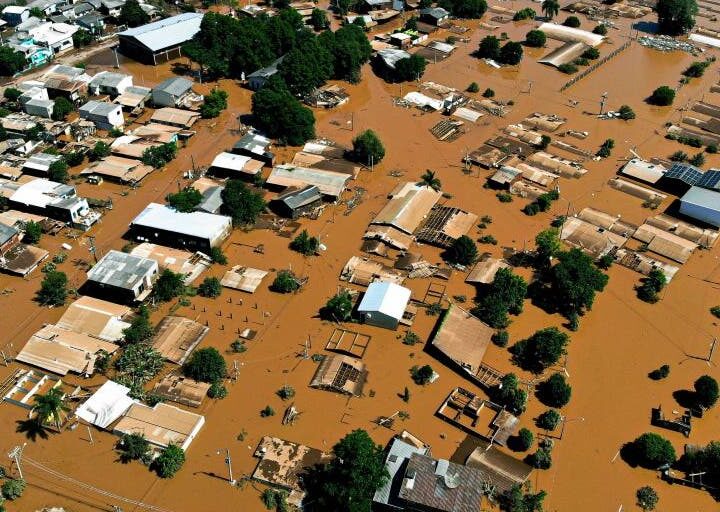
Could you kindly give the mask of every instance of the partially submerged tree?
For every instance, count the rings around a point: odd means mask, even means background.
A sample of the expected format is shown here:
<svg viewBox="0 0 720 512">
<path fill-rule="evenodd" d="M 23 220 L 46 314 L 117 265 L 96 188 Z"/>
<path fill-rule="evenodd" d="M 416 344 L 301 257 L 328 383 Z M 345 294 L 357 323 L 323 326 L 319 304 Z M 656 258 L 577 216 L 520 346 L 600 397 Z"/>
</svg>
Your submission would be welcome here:
<svg viewBox="0 0 720 512">
<path fill-rule="evenodd" d="M 164 269 L 155 283 L 153 289 L 154 296 L 161 302 L 166 302 L 171 300 L 176 297 L 183 295 L 186 291 L 185 279 L 184 274 L 176 273 L 166 268 Z"/>
<path fill-rule="evenodd" d="M 417 184 L 419 185 L 431 188 L 436 191 L 441 190 L 442 186 L 441 180 L 437 176 L 436 172 L 429 169 L 427 169 L 425 173 L 421 177 L 420 182 Z"/>
<path fill-rule="evenodd" d="M 663 34 L 674 36 L 684 34 L 694 27 L 695 23 L 695 17 L 698 12 L 698 8 L 696 0 L 658 0 L 656 7 L 656 11 L 658 16 L 659 32 Z"/>
<path fill-rule="evenodd" d="M 430 365 L 425 365 L 420 367 L 416 366 L 412 367 L 410 372 L 413 380 L 416 384 L 420 385 L 424 385 L 429 384 L 434 374 L 434 371 Z"/>
<path fill-rule="evenodd" d="M 527 294 L 527 284 L 521 276 L 515 275 L 509 268 L 501 268 L 497 272 L 492 282 L 472 310 L 472 313 L 492 327 L 499 329 L 505 328 L 510 322 L 507 314 L 519 315 L 522 311 L 524 300 Z"/>
<path fill-rule="evenodd" d="M 665 464 L 673 464 L 676 460 L 676 453 L 674 448 L 668 440 L 655 433 L 644 433 L 633 441 L 629 447 L 632 453 L 633 459 L 641 466 L 646 468 L 655 470 L 659 467 Z"/>
<path fill-rule="evenodd" d="M 226 91 L 219 89 L 213 89 L 209 94 L 204 97 L 204 102 L 200 110 L 203 118 L 217 118 L 223 110 L 227 109 L 228 104 L 227 102 L 228 94 Z"/>
<path fill-rule="evenodd" d="M 132 433 L 130 434 L 124 434 L 121 438 L 118 444 L 118 448 L 120 452 L 120 460 L 126 463 L 135 460 L 144 460 L 150 452 L 150 444 L 142 433 Z"/>
<path fill-rule="evenodd" d="M 352 158 L 356 161 L 370 166 L 379 163 L 385 157 L 385 148 L 375 132 L 371 130 L 365 130 L 353 140 Z"/>
<path fill-rule="evenodd" d="M 561 415 L 557 410 L 553 409 L 549 409 L 541 413 L 538 417 L 536 423 L 537 427 L 548 431 L 552 431 L 556 429 L 557 426 L 561 420 Z"/>
<path fill-rule="evenodd" d="M 320 310 L 321 317 L 332 321 L 341 322 L 349 319 L 353 308 L 353 302 L 350 294 L 347 290 L 343 290 L 329 299 L 324 307 Z"/>
<path fill-rule="evenodd" d="M 521 62 L 523 55 L 523 48 L 521 44 L 516 42 L 510 41 L 505 44 L 500 50 L 499 55 L 497 60 L 502 64 L 516 66 Z"/>
<path fill-rule="evenodd" d="M 571 393 L 571 386 L 568 384 L 564 375 L 560 373 L 555 373 L 546 380 L 542 382 L 538 385 L 538 397 L 542 403 L 550 407 L 559 408 L 563 407 L 570 401 Z"/>
<path fill-rule="evenodd" d="M 696 380 L 694 384 L 695 396 L 695 400 L 698 405 L 705 409 L 709 409 L 717 403 L 720 393 L 717 381 L 712 377 L 708 375 L 703 375 Z"/>
<path fill-rule="evenodd" d="M 162 369 L 164 362 L 163 356 L 148 344 L 144 343 L 135 343 L 127 346 L 115 363 L 115 367 L 119 375 L 118 382 L 131 388 L 131 396 L 136 397 L 142 397 L 144 394 L 144 385 L 157 375 Z"/>
<path fill-rule="evenodd" d="M 220 296 L 222 292 L 222 286 L 221 282 L 218 278 L 213 276 L 214 277 L 206 277 L 203 281 L 198 288 L 198 294 L 204 297 L 215 298 Z"/>
<path fill-rule="evenodd" d="M 554 327 L 549 327 L 536 331 L 533 335 L 526 339 L 520 341 L 511 348 L 514 362 L 524 369 L 532 372 L 536 374 L 540 374 L 546 369 L 557 363 L 562 356 L 566 354 L 566 347 L 570 340 L 567 334 Z"/>
<path fill-rule="evenodd" d="M 23 242 L 27 244 L 35 244 L 39 242 L 42 236 L 42 226 L 38 223 L 34 221 L 28 221 L 24 226 L 24 233 Z"/>
<path fill-rule="evenodd" d="M 490 59 L 497 60 L 500 54 L 500 40 L 494 36 L 490 35 L 483 38 L 480 43 L 477 52 L 477 56 L 481 58 L 485 58 Z"/>
<path fill-rule="evenodd" d="M 67 286 L 68 282 L 67 275 L 63 272 L 54 270 L 46 273 L 41 283 L 41 287 L 37 294 L 37 299 L 40 304 L 50 306 L 59 306 L 64 304 L 68 294 Z"/>
<path fill-rule="evenodd" d="M 659 299 L 659 294 L 665 286 L 668 280 L 662 270 L 654 269 L 650 271 L 647 277 L 643 278 L 641 285 L 637 287 L 637 295 L 639 299 L 649 303 L 656 303 Z"/>
<path fill-rule="evenodd" d="M 660 106 L 668 106 L 672 104 L 674 100 L 675 96 L 675 91 L 671 88 L 667 86 L 661 86 L 656 88 L 648 99 L 648 102 L 653 105 Z"/>
<path fill-rule="evenodd" d="M 69 113 L 70 113 L 74 110 L 74 106 L 72 102 L 61 96 L 56 98 L 55 97 L 52 114 L 52 119 L 60 121 L 65 119 Z"/>
<path fill-rule="evenodd" d="M 530 47 L 541 48 L 546 44 L 546 36 L 544 32 L 540 30 L 530 30 L 526 35 L 525 44 Z"/>
<path fill-rule="evenodd" d="M 172 478 L 181 468 L 185 461 L 185 453 L 183 449 L 174 444 L 171 444 L 162 450 L 161 454 L 153 461 L 153 467 L 160 478 Z"/>
<path fill-rule="evenodd" d="M 185 376 L 201 382 L 211 383 L 218 382 L 225 378 L 227 372 L 227 368 L 225 360 L 218 350 L 213 347 L 205 347 L 194 351 L 187 362 L 183 366 L 183 373 Z"/>
<path fill-rule="evenodd" d="M 637 504 L 643 511 L 648 512 L 653 511 L 659 502 L 659 498 L 657 493 L 652 487 L 648 486 L 643 486 L 637 490 L 636 495 L 637 500 Z"/>
<path fill-rule="evenodd" d="M 292 94 L 280 77 L 274 76 L 267 82 L 265 86 L 252 96 L 252 113 L 255 120 L 255 125 L 269 136 L 289 145 L 300 145 L 315 136 L 315 119 L 312 111 L 301 104 Z"/>
<path fill-rule="evenodd" d="M 316 254 L 319 248 L 320 242 L 316 237 L 310 235 L 304 228 L 301 233 L 291 241 L 290 246 L 291 249 L 306 256 L 311 256 Z"/>
<path fill-rule="evenodd" d="M 52 388 L 47 393 L 34 396 L 34 405 L 32 410 L 35 414 L 37 423 L 42 426 L 51 422 L 60 431 L 62 421 L 62 417 L 69 409 L 64 402 L 64 394 L 60 388 Z"/>
<path fill-rule="evenodd" d="M 223 202 L 221 209 L 223 213 L 231 217 L 235 226 L 241 226 L 254 224 L 260 214 L 264 211 L 266 204 L 262 197 L 262 194 L 249 188 L 245 183 L 239 180 L 231 179 L 226 182 L 225 187 L 221 194 Z"/>
<path fill-rule="evenodd" d="M 568 251 L 562 251 L 557 254 L 558 263 L 550 269 L 549 276 L 550 295 L 556 306 L 569 319 L 573 314 L 580 315 L 592 308 L 596 292 L 603 291 L 608 281 L 608 277 L 597 268 L 592 258 L 576 247 Z"/>
<path fill-rule="evenodd" d="M 493 401 L 506 408 L 510 412 L 515 415 L 520 415 L 525 411 L 527 400 L 527 394 L 520 386 L 519 380 L 516 375 L 512 373 L 507 373 L 501 380 L 500 384 L 494 387 L 490 391 L 490 396 Z"/>
<path fill-rule="evenodd" d="M 154 335 L 154 328 L 149 319 L 149 311 L 145 306 L 141 306 L 138 313 L 131 322 L 130 326 L 122 330 L 125 342 L 130 343 L 137 343 L 149 340 Z"/>
<path fill-rule="evenodd" d="M 548 20 L 552 20 L 554 16 L 558 15 L 560 8 L 560 3 L 556 0 L 543 0 L 541 5 L 541 9 L 544 14 Z"/>
<path fill-rule="evenodd" d="M 300 285 L 296 277 L 292 271 L 286 270 L 280 270 L 277 274 L 271 286 L 271 290 L 281 293 L 290 293 L 299 289 Z"/>
<path fill-rule="evenodd" d="M 175 193 L 168 194 L 166 197 L 168 204 L 180 212 L 192 212 L 202 202 L 203 196 L 198 190 L 190 186 L 189 186 Z"/>
</svg>

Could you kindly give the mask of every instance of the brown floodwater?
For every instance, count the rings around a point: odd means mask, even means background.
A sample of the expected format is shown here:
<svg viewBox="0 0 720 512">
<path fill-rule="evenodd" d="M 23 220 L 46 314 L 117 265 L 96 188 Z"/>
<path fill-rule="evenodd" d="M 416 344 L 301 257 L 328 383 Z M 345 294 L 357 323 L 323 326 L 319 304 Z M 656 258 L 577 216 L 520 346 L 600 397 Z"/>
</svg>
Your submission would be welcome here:
<svg viewBox="0 0 720 512">
<path fill-rule="evenodd" d="M 290 268 L 310 281 L 297 295 L 280 295 L 268 291 L 271 275 L 253 296 L 226 289 L 216 301 L 197 297 L 177 313 L 208 323 L 212 331 L 203 343 L 225 352 L 231 365 L 237 360 L 239 376 L 226 399 L 202 404 L 206 424 L 188 451 L 186 464 L 173 480 L 161 481 L 139 464 L 120 464 L 114 451 L 115 435 L 94 431 L 92 444 L 84 427 L 28 442 L 25 456 L 77 480 L 123 496 L 174 511 L 206 510 L 210 499 L 216 510 L 264 510 L 259 498 L 263 486 L 253 482 L 238 490 L 228 485 L 221 449 L 230 448 L 235 476 L 252 474 L 256 461 L 251 455 L 262 435 L 273 435 L 327 450 L 353 428 L 366 428 L 377 442 L 385 444 L 395 432 L 373 424 L 375 418 L 407 410 L 409 419 L 396 421 L 394 430 L 408 429 L 430 444 L 436 457 L 451 457 L 465 436 L 433 414 L 452 387 L 461 386 L 479 392 L 476 386 L 425 353 L 421 345 L 403 346 L 396 332 L 365 326 L 352 326 L 372 337 L 364 359 L 370 372 L 365 397 L 352 399 L 307 387 L 316 364 L 298 356 L 309 338 L 312 353 L 321 353 L 334 327 L 316 318 L 319 307 L 337 291 L 339 272 L 349 257 L 358 254 L 364 228 L 386 201 L 386 195 L 399 180 L 417 180 L 426 169 L 436 170 L 451 204 L 494 219 L 487 230 L 500 244 L 480 248 L 500 256 L 503 247 L 531 247 L 535 234 L 548 225 L 551 216 L 592 206 L 640 224 L 652 211 L 642 208 L 640 200 L 604 186 L 633 148 L 645 158 L 664 157 L 679 149 L 695 152 L 663 138 L 664 122 L 679 120 L 678 108 L 703 96 L 716 104 L 720 97 L 707 91 L 716 78 L 717 64 L 710 67 L 705 77 L 681 88 L 673 108 L 648 107 L 643 101 L 657 85 L 675 85 L 693 57 L 683 53 L 662 54 L 635 44 L 563 93 L 557 92 L 568 77 L 535 61 L 551 49 L 527 51 L 519 70 L 495 70 L 470 55 L 487 32 L 471 22 L 470 43 L 462 43 L 449 59 L 429 66 L 424 78 L 462 90 L 472 81 L 495 90 L 498 99 L 515 101 L 511 113 L 503 119 L 486 115 L 454 142 L 438 142 L 428 130 L 443 116 L 394 106 L 392 99 L 400 94 L 400 85 L 383 83 L 365 66 L 361 84 L 347 87 L 351 102 L 337 110 L 316 112 L 318 135 L 347 144 L 364 128 L 377 131 L 388 151 L 385 160 L 350 184 L 367 190 L 362 203 L 347 217 L 342 206 L 328 208 L 318 220 L 300 222 L 329 248 L 320 257 L 305 258 L 287 249 L 288 240 L 268 231 L 234 232 L 224 246 L 230 265 L 241 264 L 266 269 Z M 689 387 L 704 372 L 718 377 L 718 368 L 701 361 L 719 330 L 707 308 L 720 303 L 720 248 L 697 252 L 681 269 L 655 306 L 637 301 L 632 288 L 641 276 L 617 265 L 609 271 L 610 283 L 572 336 L 567 365 L 574 396 L 563 412 L 569 418 L 563 439 L 555 444 L 552 469 L 532 474 L 532 484 L 549 492 L 545 509 L 563 512 L 633 510 L 635 489 L 643 485 L 654 485 L 661 497 L 659 510 L 710 511 L 718 506 L 705 492 L 663 484 L 653 472 L 630 468 L 617 454 L 622 444 L 649 430 L 650 407 L 662 404 L 666 413 L 679 409 L 671 392 Z M 569 119 L 564 128 L 591 132 L 587 139 L 568 141 L 594 152 L 607 137 L 617 141 L 611 158 L 585 164 L 589 172 L 578 180 L 561 180 L 561 198 L 549 213 L 528 217 L 521 212 L 524 199 L 502 204 L 483 186 L 486 170 L 463 174 L 461 157 L 507 125 L 537 111 L 557 114 Z M 166 169 L 151 174 L 136 191 L 110 184 L 78 186 L 81 194 L 99 198 L 112 197 L 116 205 L 91 232 L 101 253 L 124 246 L 121 237 L 131 219 L 151 201 L 159 201 L 182 184 L 182 173 L 195 165 L 204 166 L 236 140 L 237 117 L 250 111 L 250 93 L 230 80 L 197 87 L 204 92 L 217 85 L 230 93 L 230 107 L 216 120 L 199 122 L 197 134 Z M 61 316 L 62 309 L 37 308 L 32 299 L 42 276 L 37 271 L 27 280 L 0 275 L 0 296 L 2 343 L 17 351 L 33 331 Z M 53 505 L 76 511 L 109 510 L 115 504 L 126 510 L 142 510 L 57 478 L 25 464 L 28 492 L 10 509 L 26 511 Z M 77 287 L 85 280 L 77 260 L 90 260 L 85 237 L 75 240 L 45 236 L 40 245 L 56 254 L 64 241 L 74 245 L 67 261 L 59 266 Z M 543 327 L 563 324 L 563 318 L 545 313 L 528 302 L 509 328 L 511 340 L 518 340 Z M 7 404 L 0 407 L 1 449 L 25 442 L 25 435 L 14 430 L 27 411 Z M 173 74 L 170 63 L 153 68 L 123 59 L 120 68 L 134 75 L 138 84 L 152 86 Z M 695 423 L 689 443 L 702 444 L 717 438 L 720 416 L 717 407 Z M 295 404 L 302 414 L 294 426 L 280 425 L 284 405 L 274 392 L 286 383 L 296 389 Z M 597 120 L 601 93 L 608 92 L 608 109 L 630 104 L 638 117 L 630 122 Z M 425 388 L 411 383 L 409 368 L 430 363 L 441 378 Z M 258 335 L 239 356 L 226 352 L 239 331 L 247 327 L 258 330 Z M 629 33 L 629 20 L 619 20 L 620 30 L 610 30 L 611 42 L 600 48 L 603 56 L 622 44 Z M 445 283 L 448 295 L 474 295 L 460 272 Z M 411 330 L 426 340 L 437 319 L 420 312 Z M 497 30 L 520 40 L 536 23 L 509 23 Z M 532 419 L 545 409 L 533 396 L 521 424 L 534 430 Z M 92 71 L 113 65 L 114 57 L 107 52 L 88 60 Z M 671 366 L 670 378 L 654 383 L 646 374 L 664 363 Z M 430 279 L 407 281 L 415 298 L 422 299 Z M 491 346 L 488 357 L 509 366 L 507 351 Z M 680 451 L 687 440 L 679 434 L 660 430 Z M 66 380 L 93 388 L 103 382 L 100 376 L 86 381 L 71 376 Z M 421 246 L 420 251 L 432 262 L 440 262 L 440 250 Z M 262 419 L 258 412 L 270 404 L 279 415 Z M 412 398 L 405 404 L 397 394 L 409 386 Z M 207 274 L 221 276 L 227 267 L 215 265 Z M 169 304 L 153 314 L 155 322 L 168 312 Z M 251 246 L 265 245 L 265 254 L 253 253 Z M 0 368 L 0 380 L 17 367 Z M 290 149 L 280 151 L 280 161 L 291 158 Z M 403 84 L 403 93 L 416 89 L 413 84 Z M 514 1 L 513 10 L 532 4 Z M 714 154 L 706 166 L 720 163 Z M 595 26 L 581 15 L 584 27 Z M 524 380 L 533 376 L 517 371 Z"/>
</svg>

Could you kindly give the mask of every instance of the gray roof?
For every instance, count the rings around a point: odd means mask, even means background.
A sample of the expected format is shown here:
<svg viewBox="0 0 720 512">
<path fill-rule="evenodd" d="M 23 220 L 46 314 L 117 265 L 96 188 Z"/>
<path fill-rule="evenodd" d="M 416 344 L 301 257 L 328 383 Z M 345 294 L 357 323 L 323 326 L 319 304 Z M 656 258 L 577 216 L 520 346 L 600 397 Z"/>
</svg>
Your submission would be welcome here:
<svg viewBox="0 0 720 512">
<path fill-rule="evenodd" d="M 268 79 L 277 73 L 279 64 L 282 62 L 285 56 L 283 55 L 276 60 L 268 66 L 260 69 L 254 72 L 247 76 L 247 78 L 255 78 L 260 77 Z"/>
<path fill-rule="evenodd" d="M 111 72 L 107 72 L 103 71 L 94 76 L 89 85 L 92 87 L 116 87 L 125 79 L 130 75 L 119 73 Z"/>
<path fill-rule="evenodd" d="M 25 168 L 47 171 L 49 170 L 50 165 L 62 158 L 60 155 L 56 155 L 45 153 L 38 153 L 29 157 L 26 161 L 23 166 Z"/>
<path fill-rule="evenodd" d="M 81 113 L 85 113 L 95 115 L 106 116 L 108 115 L 117 109 L 120 108 L 119 105 L 100 101 L 91 100 L 79 108 Z"/>
<path fill-rule="evenodd" d="M 251 132 L 249 132 L 243 136 L 235 143 L 234 148 L 237 149 L 243 149 L 256 154 L 261 155 L 267 150 L 271 143 L 271 140 L 261 135 Z"/>
<path fill-rule="evenodd" d="M 88 279 L 97 282 L 110 285 L 115 287 L 127 289 L 133 289 L 147 275 L 157 271 L 158 266 L 156 261 L 146 258 L 140 257 L 114 250 L 111 250 L 92 268 L 88 272 Z"/>
<path fill-rule="evenodd" d="M 291 189 L 277 196 L 275 200 L 283 203 L 291 209 L 293 210 L 307 205 L 322 199 L 322 195 L 318 187 L 314 185 L 308 185 L 299 189 Z"/>
<path fill-rule="evenodd" d="M 82 25 L 89 27 L 96 25 L 104 20 L 104 16 L 99 13 L 93 12 L 84 15 L 76 19 L 76 23 Z"/>
<path fill-rule="evenodd" d="M 154 88 L 153 91 L 162 91 L 176 97 L 184 94 L 193 87 L 193 82 L 187 79 L 180 77 L 172 77 L 164 81 Z"/>
<path fill-rule="evenodd" d="M 102 6 L 103 6 L 109 10 L 116 9 L 114 8 L 122 7 L 126 2 L 126 0 L 101 0 L 101 2 Z"/>
<path fill-rule="evenodd" d="M 209 213 L 217 213 L 220 209 L 223 203 L 222 198 L 222 192 L 225 188 L 221 186 L 215 186 L 207 189 L 202 195 L 203 197 L 201 203 L 197 206 L 197 210 Z"/>
<path fill-rule="evenodd" d="M 151 93 L 151 89 L 147 87 L 139 86 L 131 86 L 125 89 L 125 93 L 128 93 L 140 95 L 148 95 Z"/>
<path fill-rule="evenodd" d="M 145 46 L 152 51 L 157 51 L 186 42 L 193 38 L 199 32 L 201 22 L 203 17 L 203 13 L 185 13 L 175 16 L 134 28 L 129 29 L 118 34 L 119 37 L 132 38 Z"/>
<path fill-rule="evenodd" d="M 436 19 L 441 19 L 449 16 L 449 12 L 443 8 L 439 7 L 435 7 L 433 8 L 426 8 L 421 10 L 420 13 L 423 15 L 427 15 L 432 17 Z"/>
<path fill-rule="evenodd" d="M 5 244 L 15 236 L 18 234 L 18 230 L 13 227 L 8 226 L 0 223 L 0 244 Z"/>
<path fill-rule="evenodd" d="M 692 186 L 680 199 L 682 203 L 687 203 L 718 212 L 720 212 L 720 192 L 709 189 L 702 188 L 697 186 Z"/>
<path fill-rule="evenodd" d="M 383 504 L 388 504 L 392 496 L 391 492 L 393 487 L 396 487 L 400 483 L 396 481 L 396 475 L 400 481 L 404 476 L 404 472 L 399 472 L 404 464 L 414 454 L 426 455 L 428 452 L 428 448 L 419 448 L 408 443 L 398 438 L 394 438 L 391 442 L 385 458 L 385 466 L 389 473 L 389 477 L 384 486 L 376 491 L 372 501 Z"/>
</svg>

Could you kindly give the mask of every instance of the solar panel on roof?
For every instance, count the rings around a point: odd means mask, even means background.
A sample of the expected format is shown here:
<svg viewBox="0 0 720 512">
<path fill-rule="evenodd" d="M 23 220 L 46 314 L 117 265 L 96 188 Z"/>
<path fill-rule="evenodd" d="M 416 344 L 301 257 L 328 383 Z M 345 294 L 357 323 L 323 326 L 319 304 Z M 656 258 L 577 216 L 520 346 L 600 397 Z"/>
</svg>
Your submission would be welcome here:
<svg viewBox="0 0 720 512">
<path fill-rule="evenodd" d="M 709 189 L 720 189 L 720 170 L 709 170 L 703 174 L 696 184 L 697 186 Z"/>
<path fill-rule="evenodd" d="M 699 180 L 703 178 L 703 173 L 697 168 L 691 165 L 682 163 L 676 163 L 665 173 L 665 177 L 669 178 L 678 179 L 691 186 L 697 184 Z"/>
</svg>

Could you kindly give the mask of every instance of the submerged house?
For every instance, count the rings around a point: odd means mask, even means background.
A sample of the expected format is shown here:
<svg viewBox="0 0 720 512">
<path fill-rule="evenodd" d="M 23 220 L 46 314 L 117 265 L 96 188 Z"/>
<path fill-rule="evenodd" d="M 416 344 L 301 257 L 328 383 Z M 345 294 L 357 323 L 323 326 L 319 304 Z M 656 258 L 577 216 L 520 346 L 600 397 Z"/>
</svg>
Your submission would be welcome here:
<svg viewBox="0 0 720 512">
<path fill-rule="evenodd" d="M 118 34 L 120 52 L 139 61 L 156 65 L 161 57 L 165 60 L 170 60 L 170 54 L 181 56 L 181 46 L 188 42 L 199 32 L 203 13 L 184 13 L 144 25 L 126 30 Z"/>
<path fill-rule="evenodd" d="M 77 196 L 75 188 L 71 186 L 42 179 L 36 179 L 19 186 L 9 198 L 10 207 L 46 216 L 82 229 L 87 229 L 100 219 L 100 214 L 91 210 L 86 199 Z"/>
<path fill-rule="evenodd" d="M 358 312 L 361 317 L 367 324 L 390 329 L 396 329 L 403 319 L 407 306 L 411 296 L 411 290 L 391 282 L 376 281 L 370 284 L 358 307 Z"/>
<path fill-rule="evenodd" d="M 156 261 L 151 259 L 132 255 L 119 251 L 111 250 L 94 266 L 87 273 L 88 280 L 84 287 L 89 293 L 107 298 L 112 297 L 119 301 L 126 303 L 144 300 L 150 294 L 153 285 L 159 274 L 159 267 Z"/>
</svg>

